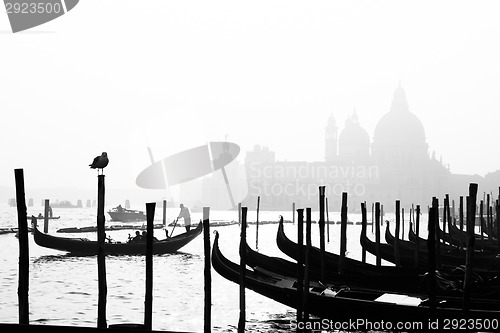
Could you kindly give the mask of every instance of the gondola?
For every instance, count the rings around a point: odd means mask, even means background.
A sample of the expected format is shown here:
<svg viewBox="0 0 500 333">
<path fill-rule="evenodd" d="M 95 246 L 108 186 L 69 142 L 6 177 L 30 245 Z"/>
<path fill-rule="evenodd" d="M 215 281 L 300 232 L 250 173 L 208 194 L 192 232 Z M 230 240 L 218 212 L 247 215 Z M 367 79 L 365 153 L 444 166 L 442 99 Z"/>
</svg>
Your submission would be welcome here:
<svg viewBox="0 0 500 333">
<path fill-rule="evenodd" d="M 465 260 L 466 254 L 464 251 L 458 251 L 457 249 L 445 244 L 440 244 L 442 248 L 439 256 L 439 260 L 442 265 L 454 267 L 466 264 Z M 496 253 L 475 252 L 474 257 L 474 265 L 475 269 L 486 272 L 491 271 L 500 272 L 500 258 L 496 257 Z M 416 244 L 410 241 L 399 240 L 399 250 L 402 255 L 410 256 L 415 254 Z M 387 225 L 385 235 L 385 240 L 393 249 L 395 245 L 395 238 L 390 231 L 388 223 Z M 425 263 L 428 262 L 428 251 L 426 246 L 421 246 L 419 242 L 419 259 Z"/>
<path fill-rule="evenodd" d="M 455 247 L 459 251 L 465 251 L 466 241 L 466 236 L 464 231 L 459 230 L 457 226 L 453 224 L 449 224 L 449 234 Z M 491 242 L 486 239 L 482 240 L 477 238 L 478 235 L 476 235 L 475 244 L 475 249 L 480 252 L 495 253 L 499 252 L 498 248 L 498 244 L 495 244 L 495 241 Z M 408 239 L 412 242 L 416 243 L 417 237 L 413 229 L 412 223 L 411 222 L 408 234 Z M 418 237 L 419 242 L 420 246 L 426 247 L 427 240 L 422 238 L 423 237 Z"/>
<path fill-rule="evenodd" d="M 370 289 L 383 290 L 389 292 L 405 292 L 418 293 L 427 292 L 427 274 L 409 274 L 401 270 L 401 273 L 394 272 L 392 275 L 352 274 L 340 274 L 336 272 L 326 272 L 324 281 L 321 280 L 321 274 L 317 267 L 312 267 L 309 271 L 309 276 L 311 280 L 321 281 L 325 284 L 334 284 L 332 285 L 347 284 L 362 289 Z M 246 243 L 246 264 L 255 270 L 261 272 L 272 272 L 280 275 L 289 276 L 298 276 L 298 264 L 281 258 L 268 256 L 254 250 Z M 458 296 L 462 295 L 460 276 L 455 276 L 451 277 L 441 272 L 437 272 L 436 291 L 439 294 L 451 296 L 453 295 Z M 500 295 L 500 290 L 485 290 L 476 288 L 474 297 L 489 298 L 498 298 Z M 372 266 L 373 269 L 377 270 L 376 266 Z"/>
<path fill-rule="evenodd" d="M 345 274 L 355 274 L 378 275 L 384 276 L 396 274 L 396 275 L 405 274 L 417 275 L 425 272 L 425 269 L 408 267 L 402 268 L 391 266 L 376 266 L 358 261 L 354 259 L 346 257 L 345 260 L 346 264 L 345 269 Z M 280 223 L 278 229 L 276 241 L 279 249 L 292 259 L 297 260 L 298 256 L 298 244 L 289 239 L 284 232 L 284 227 L 282 223 Z M 338 264 L 340 256 L 330 252 L 325 251 L 325 272 L 338 272 Z M 320 249 L 311 245 L 310 252 L 310 261 L 311 267 L 315 267 L 318 271 L 320 266 Z M 391 248 L 391 253 L 393 253 L 392 246 L 385 244 L 389 248 Z M 304 244 L 302 253 L 305 253 L 305 246 Z"/>
<path fill-rule="evenodd" d="M 475 234 L 475 248 L 481 250 L 485 252 L 492 252 L 499 253 L 499 246 L 497 241 L 493 235 L 492 240 L 488 240 L 488 236 L 481 237 L 480 235 Z M 455 243 L 461 246 L 465 247 L 467 243 L 467 232 L 459 229 L 456 225 L 450 223 L 449 228 L 449 234 L 451 238 L 455 240 Z"/>
<path fill-rule="evenodd" d="M 487 235 L 487 239 L 491 237 L 492 239 L 497 240 L 498 236 L 498 225 L 495 220 L 492 222 L 491 229 L 489 228 L 484 218 L 481 221 L 481 226 L 483 233 Z"/>
<path fill-rule="evenodd" d="M 412 222 L 410 222 L 408 234 L 408 240 L 414 243 L 416 243 L 418 237 L 419 244 L 419 248 L 423 248 L 421 249 L 427 248 L 427 240 L 421 237 L 416 235 L 414 231 L 414 227 Z M 456 245 L 445 244 L 441 243 L 441 246 L 444 246 L 452 252 L 455 251 L 463 251 L 467 250 L 463 246 L 466 244 L 458 245 L 454 244 Z"/>
<path fill-rule="evenodd" d="M 412 263 L 411 266 L 405 267 L 383 266 L 377 266 L 347 258 L 346 271 L 343 276 L 338 274 L 338 255 L 325 251 L 326 272 L 327 280 L 322 282 L 339 284 L 350 278 L 355 285 L 394 291 L 401 291 L 420 292 L 426 288 L 426 282 L 428 266 L 426 259 L 419 258 L 419 267 L 413 267 L 413 256 L 411 262 L 408 254 L 407 261 Z M 441 271 L 437 272 L 437 292 L 444 295 L 454 295 L 461 294 L 460 290 L 463 284 L 463 278 L 464 272 L 461 267 L 443 265 Z M 250 266 L 257 266 L 286 275 L 297 275 L 296 264 L 280 258 L 271 258 L 267 261 L 265 256 L 252 250 L 247 246 L 247 258 Z M 475 296 L 485 298 L 496 298 L 500 291 L 491 289 L 490 287 L 496 288 L 500 285 L 496 280 L 496 274 L 482 274 L 476 275 L 474 280 Z M 283 227 L 281 224 L 277 234 L 278 247 L 286 254 L 296 260 L 298 245 L 286 237 Z M 310 253 L 310 277 L 319 280 L 320 272 L 320 249 L 311 246 Z M 389 254 L 394 258 L 394 248 L 388 244 L 380 244 L 384 250 L 387 258 Z M 375 244 L 362 232 L 360 238 L 362 243 L 367 240 L 374 249 Z M 302 252 L 305 253 L 305 246 Z"/>
<path fill-rule="evenodd" d="M 78 255 L 95 255 L 98 251 L 98 245 L 97 241 L 91 241 L 85 238 L 67 238 L 54 236 L 40 232 L 36 226 L 33 230 L 35 243 L 43 247 L 64 251 Z M 162 254 L 175 252 L 190 242 L 200 234 L 202 230 L 202 225 L 200 222 L 196 228 L 188 232 L 177 235 L 173 237 L 153 242 L 153 254 Z M 104 245 L 104 250 L 106 254 L 117 255 L 144 255 L 146 252 L 146 242 L 106 242 Z"/>
<path fill-rule="evenodd" d="M 373 320 L 423 320 L 427 322 L 428 318 L 462 318 L 466 317 L 477 318 L 498 318 L 500 314 L 498 301 L 484 300 L 479 301 L 471 300 L 468 315 L 463 315 L 461 298 L 439 298 L 435 311 L 431 315 L 426 295 L 419 295 L 391 293 L 374 290 L 369 291 L 363 290 L 357 290 L 347 285 L 331 286 L 326 286 L 316 282 L 311 282 L 308 296 L 309 313 L 326 319 L 343 320 L 355 318 L 363 318 Z M 295 278 L 276 274 L 264 274 L 245 268 L 244 286 L 264 296 L 296 309 L 300 299 L 297 288 L 297 282 Z M 216 233 L 212 253 L 212 266 L 223 277 L 238 284 L 240 280 L 240 266 L 225 258 L 221 252 L 218 243 L 220 234 Z"/>
</svg>

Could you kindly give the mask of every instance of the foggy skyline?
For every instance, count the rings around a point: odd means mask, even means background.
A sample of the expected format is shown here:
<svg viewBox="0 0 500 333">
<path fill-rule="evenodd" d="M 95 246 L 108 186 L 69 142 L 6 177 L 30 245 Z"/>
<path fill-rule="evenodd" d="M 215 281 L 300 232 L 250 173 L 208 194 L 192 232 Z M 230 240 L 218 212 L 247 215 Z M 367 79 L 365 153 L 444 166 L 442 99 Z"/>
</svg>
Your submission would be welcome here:
<svg viewBox="0 0 500 333">
<path fill-rule="evenodd" d="M 105 171 L 108 188 L 134 188 L 136 175 L 150 163 L 146 148 L 151 146 L 156 159 L 212 141 L 228 140 L 241 146 L 239 161 L 256 144 L 265 145 L 275 152 L 278 160 L 301 161 L 324 161 L 324 130 L 328 118 L 332 113 L 341 132 L 347 118 L 355 109 L 362 127 L 366 129 L 372 141 L 377 121 L 389 111 L 394 90 L 400 82 L 407 93 L 409 108 L 422 122 L 430 155 L 434 150 L 453 173 L 482 175 L 500 169 L 494 143 L 500 102 L 497 96 L 500 86 L 500 48 L 496 42 L 500 27 L 497 16 L 500 4 L 496 2 L 426 2 L 412 3 L 404 1 L 332 3 L 328 1 L 311 3 L 285 1 L 241 3 L 223 2 L 189 2 L 87 0 L 63 17 L 25 33 L 9 34 L 7 15 L 0 15 L 0 43 L 4 51 L 0 56 L 0 93 L 2 162 L 0 166 L 0 185 L 14 186 L 14 168 L 24 168 L 26 187 L 64 187 L 95 188 L 96 172 L 87 168 L 94 157 L 106 151 L 111 161 Z"/>
</svg>

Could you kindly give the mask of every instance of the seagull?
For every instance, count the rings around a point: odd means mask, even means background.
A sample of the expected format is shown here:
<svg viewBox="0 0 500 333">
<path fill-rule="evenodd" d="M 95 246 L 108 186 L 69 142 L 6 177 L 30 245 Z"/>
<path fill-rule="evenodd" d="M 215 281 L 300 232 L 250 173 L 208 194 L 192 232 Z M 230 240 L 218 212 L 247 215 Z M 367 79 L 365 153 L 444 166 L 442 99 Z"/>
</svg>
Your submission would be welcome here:
<svg viewBox="0 0 500 333">
<path fill-rule="evenodd" d="M 95 157 L 92 163 L 92 164 L 89 165 L 91 169 L 98 169 L 98 174 L 100 168 L 102 173 L 103 171 L 102 169 L 106 167 L 108 165 L 109 161 L 108 157 L 106 152 L 103 152 L 102 155 Z"/>
</svg>

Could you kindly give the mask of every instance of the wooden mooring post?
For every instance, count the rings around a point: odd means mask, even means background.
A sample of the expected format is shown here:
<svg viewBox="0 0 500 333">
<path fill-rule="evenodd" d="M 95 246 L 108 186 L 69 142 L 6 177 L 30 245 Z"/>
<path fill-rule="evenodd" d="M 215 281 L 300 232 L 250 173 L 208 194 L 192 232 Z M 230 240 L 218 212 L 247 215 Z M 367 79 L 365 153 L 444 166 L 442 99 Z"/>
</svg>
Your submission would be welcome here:
<svg viewBox="0 0 500 333">
<path fill-rule="evenodd" d="M 374 207 L 375 205 L 376 204 L 372 203 L 371 210 L 371 232 L 373 235 L 374 231 L 374 226 L 375 222 L 374 215 L 375 211 Z"/>
<path fill-rule="evenodd" d="M 487 210 L 487 232 L 486 230 L 484 231 L 488 233 L 488 238 L 491 242 L 492 239 L 490 235 L 492 235 L 492 215 L 490 212 L 490 194 L 488 194 L 487 197 L 487 206 L 486 204 Z M 481 237 L 483 235 L 482 231 L 481 233 Z M 482 224 L 481 225 L 482 227 Z"/>
<path fill-rule="evenodd" d="M 395 265 L 399 267 L 400 265 L 401 267 L 400 260 L 400 250 L 399 246 L 400 230 L 400 222 L 401 224 L 400 217 L 400 200 L 396 200 L 395 215 L 395 224 L 396 222 L 395 229 L 394 250 Z M 389 227 L 389 224 L 386 226 Z"/>
<path fill-rule="evenodd" d="M 447 220 L 446 223 L 448 226 L 448 232 L 450 232 L 452 221 L 451 210 L 450 205 L 450 201 L 449 194 L 446 194 L 445 197 L 445 203 L 446 201 L 445 208 L 447 216 Z"/>
<path fill-rule="evenodd" d="M 404 220 L 405 213 L 404 208 L 401 208 L 401 240 L 404 240 L 405 230 L 405 218 Z"/>
<path fill-rule="evenodd" d="M 311 222 L 312 224 L 311 215 L 311 208 L 306 208 L 306 245 L 304 263 L 305 261 L 304 272 L 304 285 L 303 304 L 303 308 L 304 314 L 303 319 L 308 321 L 309 317 L 309 297 L 310 275 L 309 277 L 310 261 L 311 237 Z"/>
<path fill-rule="evenodd" d="M 49 199 L 45 199 L 44 202 L 44 233 L 48 233 L 49 221 Z"/>
<path fill-rule="evenodd" d="M 440 264 L 441 246 L 439 232 L 439 202 L 438 200 L 435 196 L 432 201 L 433 208 L 435 209 L 436 220 L 434 225 L 435 229 L 435 235 L 434 233 L 435 241 L 435 262 L 436 266 L 439 270 L 440 266 Z"/>
<path fill-rule="evenodd" d="M 435 240 L 436 226 L 435 226 L 438 222 L 438 208 L 436 204 L 438 199 L 433 198 L 433 204 L 429 211 L 428 230 L 427 247 L 429 255 L 428 256 L 428 273 L 429 305 L 430 315 L 432 319 L 436 312 L 436 261 Z"/>
<path fill-rule="evenodd" d="M 24 174 L 23 169 L 15 169 L 15 175 L 16 197 L 18 219 L 19 261 L 18 293 L 18 301 L 19 305 L 18 309 L 19 317 L 19 324 L 24 325 L 29 325 L 29 249 L 28 238 L 27 211 L 25 197 Z"/>
<path fill-rule="evenodd" d="M 259 219 L 260 201 L 260 196 L 258 196 L 257 201 L 256 221 L 256 248 L 258 251 L 258 247 L 259 229 Z"/>
<path fill-rule="evenodd" d="M 452 203 L 452 209 L 451 207 L 452 211 L 451 215 L 452 217 L 452 221 L 453 225 L 457 226 L 456 225 L 456 210 L 455 201 L 453 198 Z"/>
<path fill-rule="evenodd" d="M 420 243 L 419 239 L 420 239 L 419 235 L 420 225 L 420 205 L 416 205 L 416 209 L 415 226 L 416 239 L 415 243 L 414 262 L 414 267 L 418 267 L 419 265 L 419 255 Z"/>
<path fill-rule="evenodd" d="M 499 200 L 496 200 L 495 208 L 497 217 L 495 225 L 496 225 L 497 237 L 498 252 L 500 252 L 500 204 Z"/>
<path fill-rule="evenodd" d="M 376 266 L 381 266 L 380 245 L 380 217 L 381 213 L 380 202 L 376 202 L 375 205 L 375 234 L 376 242 L 375 246 L 376 258 Z"/>
<path fill-rule="evenodd" d="M 473 271 L 473 267 L 475 239 L 474 231 L 475 223 L 476 202 L 478 185 L 472 182 L 469 186 L 469 193 L 467 207 L 467 238 L 466 261 L 465 274 L 463 284 L 463 312 L 465 316 L 468 312 L 470 307 L 469 300 L 470 302 L 470 294 L 471 282 Z"/>
<path fill-rule="evenodd" d="M 447 206 L 446 196 L 443 202 L 443 213 L 442 224 L 442 228 L 443 236 L 446 232 L 446 228 L 447 216 L 447 211 L 446 204 Z M 445 242 L 443 238 L 443 240 L 443 245 Z"/>
<path fill-rule="evenodd" d="M 246 314 L 245 291 L 246 265 L 246 236 L 247 214 L 247 207 L 241 207 L 241 232 L 239 252 L 240 256 L 240 274 L 239 278 L 240 290 L 240 300 L 239 304 L 240 308 L 240 312 L 238 326 L 238 333 L 243 333 L 245 330 Z"/>
<path fill-rule="evenodd" d="M 297 258 L 297 301 L 297 322 L 301 322 L 303 318 L 304 286 L 304 264 L 303 241 L 303 235 L 304 209 L 297 209 L 298 217 L 298 231 L 297 242 L 298 246 L 297 249 L 298 253 Z"/>
<path fill-rule="evenodd" d="M 464 214 L 463 207 L 463 196 L 460 196 L 459 203 L 459 220 L 460 230 L 463 231 Z"/>
<path fill-rule="evenodd" d="M 484 218 L 483 214 L 484 212 L 484 204 L 483 200 L 480 200 L 479 209 L 479 213 L 480 223 L 479 228 L 481 240 L 481 243 L 483 243 L 484 239 L 483 232 L 486 230 L 483 230 Z"/>
<path fill-rule="evenodd" d="M 320 247 L 320 279 L 323 283 L 325 280 L 325 218 L 324 214 L 325 206 L 325 186 L 319 186 L 319 221 Z"/>
<path fill-rule="evenodd" d="M 163 200 L 162 211 L 162 220 L 164 228 L 166 227 L 166 215 L 167 201 L 165 200 Z"/>
<path fill-rule="evenodd" d="M 211 332 L 211 268 L 210 245 L 210 230 L 209 223 L 210 207 L 203 207 L 203 223 L 204 245 L 204 291 L 205 295 L 204 300 L 204 333 L 207 333 Z"/>
<path fill-rule="evenodd" d="M 144 323 L 144 327 L 147 331 L 152 329 L 152 317 L 153 295 L 153 248 L 154 218 L 156 203 L 154 202 L 152 203 L 146 203 L 147 228 L 146 243 L 146 255 L 145 262 L 146 266 L 145 289 L 145 304 Z"/>
<path fill-rule="evenodd" d="M 98 305 L 97 328 L 107 328 L 106 312 L 107 290 L 105 256 L 104 248 L 105 238 L 105 217 L 104 213 L 105 205 L 105 175 L 98 175 L 98 194 L 97 217 L 97 229 L 98 251 L 97 259 L 98 269 Z"/>
<path fill-rule="evenodd" d="M 367 237 L 367 216 L 366 205 L 366 201 L 363 203 L 361 203 L 362 223 L 362 231 L 361 229 L 362 236 L 363 238 Z M 362 247 L 362 262 L 365 263 L 366 263 L 366 251 L 365 247 Z"/>
<path fill-rule="evenodd" d="M 326 216 L 327 237 L 327 241 L 329 244 L 330 240 L 330 226 L 329 215 L 329 211 L 328 198 L 325 198 L 325 202 Z"/>
<path fill-rule="evenodd" d="M 342 192 L 341 215 L 341 227 L 340 250 L 340 254 L 338 268 L 338 274 L 345 274 L 346 250 L 346 245 L 347 241 L 346 237 L 347 227 L 347 221 L 348 219 L 347 214 L 348 210 L 347 201 L 347 192 Z"/>
</svg>

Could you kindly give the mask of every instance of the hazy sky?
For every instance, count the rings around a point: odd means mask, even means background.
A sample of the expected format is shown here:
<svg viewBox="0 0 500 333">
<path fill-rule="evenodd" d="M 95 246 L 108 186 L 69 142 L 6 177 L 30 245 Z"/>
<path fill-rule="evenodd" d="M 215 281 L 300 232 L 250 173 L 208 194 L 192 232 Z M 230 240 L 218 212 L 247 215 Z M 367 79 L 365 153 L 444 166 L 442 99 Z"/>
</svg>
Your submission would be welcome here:
<svg viewBox="0 0 500 333">
<path fill-rule="evenodd" d="M 280 160 L 324 160 L 324 127 L 331 112 L 341 129 L 349 113 L 356 109 L 361 124 L 372 137 L 376 123 L 389 109 L 393 93 L 400 80 L 407 94 L 410 110 L 423 122 L 430 153 L 434 150 L 455 173 L 482 174 L 500 169 L 497 147 L 500 104 L 500 1 L 234 1 L 92 0 L 82 0 L 71 12 L 53 21 L 23 33 L 11 34 L 7 14 L 0 12 L 0 142 L 1 148 L 0 185 L 14 185 L 14 168 L 25 168 L 27 187 L 71 186 L 90 188 L 95 186 L 95 171 L 88 170 L 88 164 L 103 151 L 108 151 L 110 163 L 106 171 L 108 187 L 134 187 L 136 174 L 150 163 L 146 148 L 150 145 L 157 160 L 187 148 L 226 138 L 242 147 L 240 158 L 257 143 L 268 145 Z"/>
</svg>

